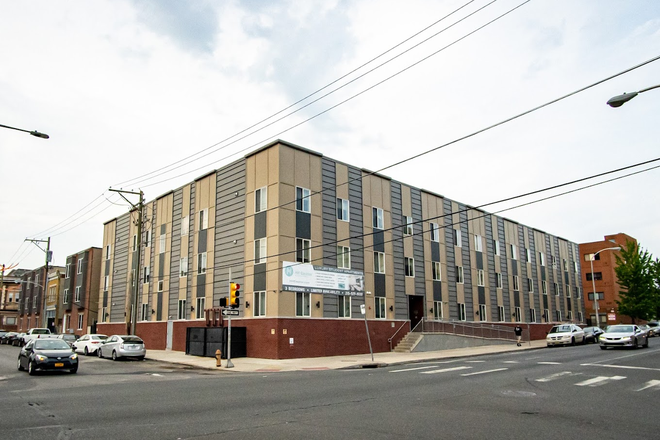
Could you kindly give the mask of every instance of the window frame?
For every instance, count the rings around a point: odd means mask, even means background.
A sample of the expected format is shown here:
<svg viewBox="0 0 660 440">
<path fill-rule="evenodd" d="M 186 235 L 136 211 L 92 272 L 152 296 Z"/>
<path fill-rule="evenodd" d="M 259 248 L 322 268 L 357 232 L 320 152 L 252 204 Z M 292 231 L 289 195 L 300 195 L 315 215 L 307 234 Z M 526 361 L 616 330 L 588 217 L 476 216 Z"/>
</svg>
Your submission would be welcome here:
<svg viewBox="0 0 660 440">
<path fill-rule="evenodd" d="M 387 319 L 387 301 L 385 297 L 375 297 L 374 302 L 374 309 L 375 319 Z"/>
<path fill-rule="evenodd" d="M 266 263 L 267 259 L 267 240 L 264 236 L 264 238 L 254 239 L 254 265 Z"/>
<path fill-rule="evenodd" d="M 296 317 L 311 317 L 311 293 L 307 292 L 296 292 L 296 300 L 295 305 L 296 313 Z"/>
<path fill-rule="evenodd" d="M 296 262 L 303 263 L 311 263 L 311 240 L 302 238 L 296 238 Z"/>
<path fill-rule="evenodd" d="M 337 220 L 348 222 L 350 221 L 350 201 L 346 199 L 340 198 L 338 197 L 336 200 L 337 204 L 336 206 L 337 216 Z"/>
<path fill-rule="evenodd" d="M 467 321 L 466 307 L 465 303 L 458 303 L 458 321 Z"/>
<path fill-rule="evenodd" d="M 257 213 L 262 212 L 267 210 L 267 187 L 264 186 L 255 190 L 254 195 L 254 212 Z"/>
<path fill-rule="evenodd" d="M 372 228 L 375 229 L 383 230 L 384 228 L 384 213 L 383 209 L 378 207 L 372 206 Z"/>
<path fill-rule="evenodd" d="M 435 281 L 442 281 L 441 264 L 441 262 L 437 262 L 433 261 L 431 262 L 432 266 L 432 280 Z"/>
<path fill-rule="evenodd" d="M 207 252 L 202 252 L 197 254 L 197 273 L 198 275 L 207 273 Z"/>
<path fill-rule="evenodd" d="M 337 268 L 346 269 L 351 269 L 351 260 L 350 247 L 345 246 L 341 246 L 337 245 Z"/>
<path fill-rule="evenodd" d="M 405 236 L 412 236 L 413 234 L 413 220 L 412 216 L 404 216 L 403 221 L 404 219 L 403 234 Z"/>
<path fill-rule="evenodd" d="M 464 284 L 464 270 L 463 266 L 455 266 L 456 268 L 456 283 L 459 284 Z"/>
<path fill-rule="evenodd" d="M 296 186 L 296 210 L 302 212 L 311 213 L 311 191 L 307 188 Z"/>
<path fill-rule="evenodd" d="M 478 235 L 474 235 L 474 239 L 475 249 L 476 252 L 483 252 L 483 241 L 482 236 Z"/>
<path fill-rule="evenodd" d="M 266 291 L 257 291 L 253 293 L 253 300 L 254 304 L 253 311 L 253 316 L 256 317 L 266 316 L 266 304 L 267 306 L 266 297 Z"/>
<path fill-rule="evenodd" d="M 383 274 L 385 274 L 386 267 L 385 266 L 385 253 L 383 252 L 375 251 L 373 252 L 374 260 L 374 273 Z"/>
<path fill-rule="evenodd" d="M 437 223 L 431 222 L 429 223 L 430 231 L 430 241 L 435 242 L 439 242 L 440 235 L 439 230 L 439 224 Z"/>
<path fill-rule="evenodd" d="M 483 269 L 478 269 L 476 270 L 477 280 L 477 286 L 481 287 L 485 287 L 485 273 Z"/>
<path fill-rule="evenodd" d="M 204 297 L 198 297 L 196 298 L 195 319 L 204 319 L 205 317 L 205 302 L 206 298 Z"/>
<path fill-rule="evenodd" d="M 188 273 L 188 256 L 183 256 L 185 257 L 180 257 L 180 261 L 179 276 L 181 278 L 187 277 Z"/>
<path fill-rule="evenodd" d="M 185 320 L 186 318 L 186 311 L 187 313 L 186 304 L 187 300 L 185 299 L 179 299 L 178 302 L 177 315 L 177 319 L 180 320 Z"/>
<path fill-rule="evenodd" d="M 351 301 L 351 297 L 346 295 L 338 295 L 338 318 L 352 318 Z"/>
<path fill-rule="evenodd" d="M 414 278 L 415 276 L 415 265 L 414 258 L 410 257 L 404 257 L 405 276 L 410 278 Z"/>
</svg>

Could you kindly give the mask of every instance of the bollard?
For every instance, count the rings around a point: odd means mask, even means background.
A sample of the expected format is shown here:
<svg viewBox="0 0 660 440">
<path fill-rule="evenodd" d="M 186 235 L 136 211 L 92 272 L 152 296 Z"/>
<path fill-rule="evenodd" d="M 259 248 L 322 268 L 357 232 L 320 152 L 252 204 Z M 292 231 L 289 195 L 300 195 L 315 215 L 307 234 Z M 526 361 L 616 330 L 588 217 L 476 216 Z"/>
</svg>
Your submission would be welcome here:
<svg viewBox="0 0 660 440">
<path fill-rule="evenodd" d="M 221 356 L 222 354 L 220 350 L 218 348 L 215 353 L 216 361 L 216 367 L 221 367 Z"/>
</svg>

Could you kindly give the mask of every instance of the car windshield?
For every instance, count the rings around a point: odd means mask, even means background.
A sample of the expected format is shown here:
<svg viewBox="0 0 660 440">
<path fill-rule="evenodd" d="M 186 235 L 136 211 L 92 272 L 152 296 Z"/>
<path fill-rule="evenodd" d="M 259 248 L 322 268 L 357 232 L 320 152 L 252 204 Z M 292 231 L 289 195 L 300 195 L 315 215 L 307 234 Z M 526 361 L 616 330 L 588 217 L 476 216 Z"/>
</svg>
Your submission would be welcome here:
<svg viewBox="0 0 660 440">
<path fill-rule="evenodd" d="M 38 350 L 62 350 L 64 349 L 69 350 L 70 348 L 68 344 L 61 340 L 57 339 L 45 339 L 41 340 L 35 341 L 34 348 Z"/>
<path fill-rule="evenodd" d="M 104 335 L 96 335 L 91 337 L 92 340 L 104 340 L 108 339 L 108 337 Z"/>
<path fill-rule="evenodd" d="M 572 330 L 570 325 L 562 325 L 560 326 L 556 326 L 551 329 L 549 333 L 556 333 L 571 332 Z"/>
<path fill-rule="evenodd" d="M 136 337 L 127 336 L 122 338 L 124 343 L 139 344 L 143 344 L 143 342 L 140 338 Z"/>
<path fill-rule="evenodd" d="M 615 333 L 619 332 L 626 333 L 632 333 L 633 331 L 633 326 L 625 325 L 613 325 L 608 328 L 608 332 L 611 333 Z"/>
<path fill-rule="evenodd" d="M 50 331 L 47 329 L 33 329 L 32 334 L 50 334 Z"/>
</svg>

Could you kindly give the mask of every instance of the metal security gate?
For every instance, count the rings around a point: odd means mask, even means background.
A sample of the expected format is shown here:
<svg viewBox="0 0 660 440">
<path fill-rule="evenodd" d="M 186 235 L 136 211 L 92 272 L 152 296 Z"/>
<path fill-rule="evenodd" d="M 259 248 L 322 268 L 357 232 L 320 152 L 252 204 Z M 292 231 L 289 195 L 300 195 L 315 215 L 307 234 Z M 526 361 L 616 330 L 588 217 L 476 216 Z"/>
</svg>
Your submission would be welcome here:
<svg viewBox="0 0 660 440">
<path fill-rule="evenodd" d="M 215 357 L 216 350 L 221 350 L 223 359 L 226 359 L 227 343 L 227 328 L 222 328 L 191 327 L 187 329 L 186 346 L 186 354 L 196 356 L 211 357 Z M 232 358 L 246 357 L 246 328 L 242 327 L 232 327 Z"/>
</svg>

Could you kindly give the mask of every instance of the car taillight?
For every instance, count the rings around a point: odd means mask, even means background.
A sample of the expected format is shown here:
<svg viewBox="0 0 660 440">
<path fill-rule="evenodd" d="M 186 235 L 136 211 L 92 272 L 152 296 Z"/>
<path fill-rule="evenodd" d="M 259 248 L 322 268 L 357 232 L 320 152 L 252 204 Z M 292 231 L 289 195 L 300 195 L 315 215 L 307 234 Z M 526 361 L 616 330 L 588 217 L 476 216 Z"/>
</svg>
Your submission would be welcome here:
<svg viewBox="0 0 660 440">
<path fill-rule="evenodd" d="M 98 344 L 101 342 L 99 341 L 91 341 L 92 344 Z"/>
</svg>

